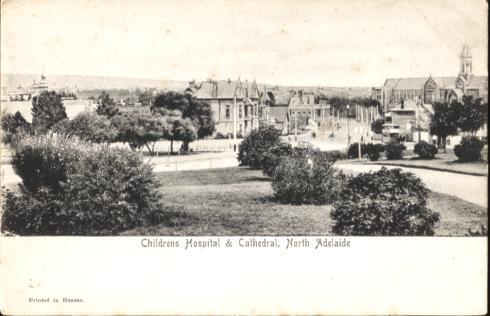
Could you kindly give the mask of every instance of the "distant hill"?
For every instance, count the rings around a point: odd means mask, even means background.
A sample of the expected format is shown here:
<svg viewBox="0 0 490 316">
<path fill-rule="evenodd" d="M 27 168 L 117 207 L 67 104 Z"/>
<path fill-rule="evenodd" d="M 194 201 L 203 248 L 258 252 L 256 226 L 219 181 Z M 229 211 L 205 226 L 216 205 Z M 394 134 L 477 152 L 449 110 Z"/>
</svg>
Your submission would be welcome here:
<svg viewBox="0 0 490 316">
<path fill-rule="evenodd" d="M 81 90 L 104 89 L 124 89 L 147 88 L 153 88 L 169 90 L 182 90 L 186 88 L 188 83 L 184 81 L 144 79 L 117 77 L 93 76 L 69 75 L 48 75 L 47 79 L 50 89 L 76 89 Z M 1 85 L 10 89 L 16 88 L 20 86 L 25 87 L 29 87 L 35 81 L 40 81 L 40 75 L 22 74 L 2 74 L 1 79 Z"/>
<path fill-rule="evenodd" d="M 46 78 L 50 89 L 58 90 L 65 89 L 83 91 L 87 92 L 91 90 L 126 90 L 138 88 L 142 89 L 146 88 L 162 90 L 170 90 L 183 91 L 188 85 L 187 81 L 143 79 L 135 78 L 73 75 L 50 75 Z M 290 90 L 298 90 L 300 89 L 321 94 L 327 97 L 333 96 L 354 97 L 369 97 L 371 93 L 371 87 L 330 87 L 308 86 L 280 86 L 263 83 L 257 85 L 262 92 L 265 86 L 270 90 L 276 91 L 282 93 L 289 93 Z M 31 86 L 33 82 L 40 80 L 40 75 L 28 74 L 2 74 L 1 79 L 1 86 L 10 89 L 14 89 L 20 86 L 25 87 Z"/>
</svg>

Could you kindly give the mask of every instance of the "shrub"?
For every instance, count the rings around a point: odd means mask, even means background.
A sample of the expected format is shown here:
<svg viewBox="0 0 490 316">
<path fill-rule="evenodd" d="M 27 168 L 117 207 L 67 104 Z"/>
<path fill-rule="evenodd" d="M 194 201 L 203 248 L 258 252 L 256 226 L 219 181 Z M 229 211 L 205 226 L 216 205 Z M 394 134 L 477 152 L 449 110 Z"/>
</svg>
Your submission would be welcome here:
<svg viewBox="0 0 490 316">
<path fill-rule="evenodd" d="M 116 233 L 146 224 L 158 222 L 162 217 L 159 201 L 158 183 L 150 166 L 144 163 L 139 154 L 125 150 L 90 144 L 66 138 L 45 138 L 31 137 L 20 141 L 15 145 L 13 164 L 22 180 L 18 193 L 6 192 L 5 210 L 2 216 L 2 229 L 19 235 L 104 235 Z"/>
<path fill-rule="evenodd" d="M 440 219 L 439 214 L 431 211 L 426 204 L 428 193 L 428 189 L 421 180 L 412 174 L 404 172 L 400 169 L 390 169 L 383 168 L 375 173 L 361 173 L 354 177 L 349 178 L 340 191 L 333 210 L 330 215 L 334 221 L 333 234 L 346 235 L 395 236 L 418 235 L 434 235 L 434 226 Z"/>
<path fill-rule="evenodd" d="M 342 160 L 347 159 L 347 155 L 344 151 L 334 150 L 330 150 L 332 151 L 327 151 L 323 152 L 330 160 L 334 162 L 338 160 Z"/>
<path fill-rule="evenodd" d="M 482 157 L 481 152 L 485 144 L 476 137 L 463 137 L 459 145 L 454 146 L 454 152 L 460 161 L 465 162 L 479 161 Z"/>
<path fill-rule="evenodd" d="M 422 140 L 415 144 L 414 149 L 414 153 L 418 155 L 420 158 L 425 159 L 433 159 L 437 153 L 438 151 L 437 147 Z"/>
<path fill-rule="evenodd" d="M 366 154 L 371 161 L 375 161 L 379 160 L 381 152 L 382 152 L 385 150 L 385 146 L 382 144 L 378 144 L 368 143 L 370 144 L 366 144 L 365 149 Z"/>
<path fill-rule="evenodd" d="M 214 137 L 214 139 L 228 139 L 229 134 L 226 134 L 226 135 L 219 132 L 218 131 Z"/>
<path fill-rule="evenodd" d="M 318 152 L 311 154 L 305 151 L 297 153 L 291 157 L 286 157 L 281 160 L 274 173 L 272 181 L 272 188 L 276 199 L 282 203 L 301 204 L 322 204 L 331 203 L 335 198 L 346 177 L 339 171 L 332 167 L 333 163 L 330 157 L 326 153 Z"/>
<path fill-rule="evenodd" d="M 348 149 L 347 155 L 349 159 L 354 159 L 359 157 L 358 148 L 359 144 L 356 142 L 350 145 Z M 364 155 L 366 152 L 366 146 L 363 142 L 361 145 L 361 155 Z"/>
<path fill-rule="evenodd" d="M 294 151 L 293 147 L 288 143 L 281 142 L 273 147 L 268 151 L 263 154 L 261 160 L 261 167 L 263 174 L 272 177 L 276 168 L 279 164 L 282 158 L 293 155 Z"/>
<path fill-rule="evenodd" d="M 385 147 L 385 154 L 387 159 L 390 160 L 395 160 L 402 159 L 402 158 L 404 154 L 404 150 L 407 148 L 402 144 L 398 142 L 393 141 L 388 143 L 387 143 Z"/>
<path fill-rule="evenodd" d="M 371 125 L 371 129 L 374 133 L 379 134 L 383 133 L 382 132 L 383 126 L 385 122 L 384 123 L 384 118 L 378 118 L 372 122 Z"/>
<path fill-rule="evenodd" d="M 14 114 L 8 113 L 1 116 L 1 127 L 3 131 L 2 136 L 2 140 L 5 144 L 9 144 L 13 142 L 16 136 L 20 134 L 20 135 L 27 134 L 31 132 L 31 125 L 27 122 L 19 111 Z"/>
<path fill-rule="evenodd" d="M 273 147 L 280 143 L 280 132 L 272 126 L 264 126 L 250 132 L 242 141 L 239 148 L 238 160 L 241 166 L 248 166 L 255 169 L 261 169 L 261 163 L 262 155 L 267 152 Z"/>
</svg>

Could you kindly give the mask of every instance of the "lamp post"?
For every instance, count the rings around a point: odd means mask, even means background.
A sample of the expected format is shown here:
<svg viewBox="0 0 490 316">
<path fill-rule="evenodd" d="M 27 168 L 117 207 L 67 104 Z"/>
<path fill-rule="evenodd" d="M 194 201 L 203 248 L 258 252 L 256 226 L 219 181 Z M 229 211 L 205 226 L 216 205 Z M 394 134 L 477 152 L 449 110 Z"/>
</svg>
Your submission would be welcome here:
<svg viewBox="0 0 490 316">
<path fill-rule="evenodd" d="M 348 136 L 347 144 L 348 146 L 347 145 L 348 149 L 350 145 L 350 107 L 347 103 L 346 109 L 347 107 L 347 117 L 348 133 L 347 137 Z"/>
</svg>

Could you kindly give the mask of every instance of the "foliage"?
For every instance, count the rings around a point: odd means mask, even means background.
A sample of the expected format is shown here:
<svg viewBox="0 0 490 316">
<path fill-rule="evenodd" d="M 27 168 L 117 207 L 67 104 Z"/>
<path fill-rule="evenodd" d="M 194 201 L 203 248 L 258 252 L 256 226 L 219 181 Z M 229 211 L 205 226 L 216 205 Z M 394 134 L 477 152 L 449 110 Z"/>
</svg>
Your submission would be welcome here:
<svg viewBox="0 0 490 316">
<path fill-rule="evenodd" d="M 382 118 L 376 118 L 371 124 L 371 129 L 374 133 L 379 134 L 383 133 L 382 132 L 383 125 L 384 123 L 384 119 Z"/>
<path fill-rule="evenodd" d="M 118 114 L 111 118 L 111 124 L 118 132 L 116 140 L 129 144 L 132 149 L 141 149 L 141 147 L 146 146 L 150 153 L 153 154 L 155 142 L 164 138 L 171 138 L 172 137 L 173 122 L 171 122 L 166 118 L 158 114 L 154 114 L 134 112 L 127 112 Z"/>
<path fill-rule="evenodd" d="M 151 108 L 152 112 L 159 113 L 164 116 L 176 112 L 180 113 L 180 117 L 184 120 L 176 123 L 175 127 L 181 129 L 184 125 L 187 132 L 177 131 L 172 132 L 180 139 L 174 138 L 174 140 L 182 140 L 184 144 L 184 149 L 187 150 L 190 142 L 196 139 L 201 139 L 212 135 L 215 130 L 215 123 L 209 103 L 198 100 L 194 97 L 188 94 L 184 94 L 172 91 L 169 91 L 156 96 L 155 101 Z M 190 137 L 195 131 L 197 137 Z M 191 129 L 190 123 L 194 127 Z"/>
<path fill-rule="evenodd" d="M 454 146 L 454 152 L 460 161 L 465 162 L 479 161 L 482 157 L 481 152 L 483 148 L 484 143 L 476 137 L 463 137 L 459 145 Z"/>
<path fill-rule="evenodd" d="M 381 153 L 385 151 L 385 147 L 383 144 L 379 144 L 368 143 L 365 147 L 365 152 L 368 157 L 371 161 L 375 161 L 379 160 L 380 156 Z"/>
<path fill-rule="evenodd" d="M 22 179 L 18 193 L 7 192 L 5 199 L 5 210 L 2 216 L 2 230 L 22 235 L 105 235 L 117 233 L 138 226 L 158 222 L 161 218 L 158 188 L 158 183 L 152 172 L 151 166 L 145 164 L 137 153 L 82 142 L 67 138 L 29 137 L 18 142 L 15 146 L 13 164 L 16 171 Z"/>
<path fill-rule="evenodd" d="M 428 189 L 421 180 L 412 174 L 404 172 L 400 169 L 390 169 L 383 168 L 375 173 L 361 173 L 354 177 L 349 178 L 340 191 L 339 196 L 334 204 L 334 208 L 330 215 L 335 222 L 333 226 L 333 233 L 340 235 L 394 236 L 423 235 L 434 235 L 434 226 L 440 219 L 439 214 L 431 211 L 427 206 Z"/>
<path fill-rule="evenodd" d="M 269 150 L 262 154 L 261 161 L 261 167 L 263 174 L 272 177 L 276 168 L 284 157 L 292 156 L 294 152 L 293 147 L 289 143 L 279 142 L 279 143 L 269 149 Z"/>
<path fill-rule="evenodd" d="M 117 108 L 116 103 L 112 97 L 105 91 L 102 91 L 96 100 L 97 100 L 97 104 L 96 113 L 99 115 L 105 116 L 110 119 L 114 116 L 119 113 L 119 109 Z"/>
<path fill-rule="evenodd" d="M 304 150 L 295 153 L 292 157 L 286 157 L 281 160 L 273 175 L 272 186 L 275 198 L 282 203 L 299 204 L 324 204 L 331 203 L 336 197 L 346 178 L 344 174 L 333 167 L 333 162 L 327 154 L 317 151 Z"/>
<path fill-rule="evenodd" d="M 458 102 L 451 105 L 452 109 L 455 113 L 453 115 L 455 122 L 456 126 L 463 132 L 468 132 L 472 134 L 476 133 L 478 130 L 484 126 L 488 119 L 488 104 L 482 104 L 482 99 L 474 99 L 470 96 L 463 96 L 462 104 Z"/>
<path fill-rule="evenodd" d="M 334 150 L 330 150 L 332 151 L 327 151 L 323 152 L 330 160 L 334 162 L 338 160 L 342 160 L 347 159 L 347 155 L 344 151 Z"/>
<path fill-rule="evenodd" d="M 387 143 L 385 147 L 385 153 L 386 159 L 391 160 L 398 160 L 403 158 L 404 152 L 406 148 L 404 145 L 399 143 L 395 141 L 390 141 L 392 142 Z"/>
<path fill-rule="evenodd" d="M 53 126 L 53 131 L 66 136 L 76 136 L 83 140 L 98 143 L 108 143 L 113 142 L 119 133 L 111 123 L 111 121 L 104 116 L 89 112 L 83 112 L 78 114 L 71 120 L 66 119 L 59 122 Z"/>
<path fill-rule="evenodd" d="M 347 156 L 350 159 L 354 159 L 359 157 L 359 146 L 358 142 L 355 142 L 350 145 L 348 149 Z M 366 144 L 362 143 L 361 144 L 361 158 L 366 152 Z"/>
<path fill-rule="evenodd" d="M 437 153 L 438 151 L 437 147 L 422 140 L 421 139 L 414 147 L 414 153 L 418 155 L 420 158 L 425 159 L 433 159 Z"/>
<path fill-rule="evenodd" d="M 13 141 L 15 136 L 19 134 L 26 134 L 30 133 L 31 127 L 30 123 L 28 123 L 18 110 L 15 114 L 8 113 L 1 116 L 1 126 L 3 133 L 2 140 L 5 144 L 9 144 Z"/>
<path fill-rule="evenodd" d="M 280 144 L 280 132 L 272 126 L 263 126 L 258 129 L 251 131 L 248 135 L 244 137 L 239 147 L 238 160 L 241 166 L 248 166 L 254 169 L 261 169 L 261 163 L 262 155 L 267 152 L 273 147 Z"/>
<path fill-rule="evenodd" d="M 67 118 L 66 111 L 60 96 L 53 91 L 49 92 L 44 90 L 39 96 L 35 96 L 32 100 L 32 126 L 35 131 L 45 132 L 50 129 L 58 122 L 66 118 Z"/>
</svg>

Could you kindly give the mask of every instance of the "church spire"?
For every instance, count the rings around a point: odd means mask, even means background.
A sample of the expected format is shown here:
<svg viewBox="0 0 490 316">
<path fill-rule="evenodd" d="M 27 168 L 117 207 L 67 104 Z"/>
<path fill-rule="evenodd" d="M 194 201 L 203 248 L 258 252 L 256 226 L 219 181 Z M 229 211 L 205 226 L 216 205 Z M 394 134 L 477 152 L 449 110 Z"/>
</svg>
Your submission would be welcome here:
<svg viewBox="0 0 490 316">
<path fill-rule="evenodd" d="M 472 57 L 470 48 L 466 42 L 465 40 L 465 43 L 460 54 L 460 72 L 459 74 L 464 77 L 467 80 L 471 77 L 472 73 Z"/>
</svg>

